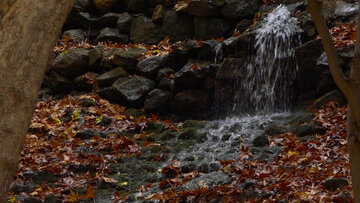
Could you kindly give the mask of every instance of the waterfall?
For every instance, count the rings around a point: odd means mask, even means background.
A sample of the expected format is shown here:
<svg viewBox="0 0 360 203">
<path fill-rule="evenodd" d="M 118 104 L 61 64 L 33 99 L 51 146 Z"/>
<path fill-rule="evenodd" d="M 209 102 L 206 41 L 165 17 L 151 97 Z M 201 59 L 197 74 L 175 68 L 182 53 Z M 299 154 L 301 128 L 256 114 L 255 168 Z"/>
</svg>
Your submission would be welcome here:
<svg viewBox="0 0 360 203">
<path fill-rule="evenodd" d="M 293 81 L 295 79 L 297 68 L 295 57 L 295 47 L 300 45 L 300 35 L 302 31 L 298 26 L 297 19 L 291 16 L 290 12 L 286 6 L 280 5 L 270 13 L 266 17 L 255 32 L 254 52 L 246 64 L 245 69 L 244 77 L 238 79 L 236 83 L 236 87 L 232 109 L 234 113 L 240 112 L 245 113 L 266 113 L 274 111 L 282 111 L 287 110 L 291 101 Z"/>
</svg>

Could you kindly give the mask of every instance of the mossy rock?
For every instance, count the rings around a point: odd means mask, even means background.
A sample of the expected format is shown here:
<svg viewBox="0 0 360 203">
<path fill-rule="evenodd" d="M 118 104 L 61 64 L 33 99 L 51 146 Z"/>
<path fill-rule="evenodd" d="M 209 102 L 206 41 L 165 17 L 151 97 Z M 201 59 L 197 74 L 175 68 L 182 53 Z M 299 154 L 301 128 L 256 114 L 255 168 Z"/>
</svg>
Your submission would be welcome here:
<svg viewBox="0 0 360 203">
<path fill-rule="evenodd" d="M 307 135 L 309 136 L 301 137 L 298 139 L 302 142 L 313 141 L 317 140 L 317 139 L 316 135 Z"/>
<path fill-rule="evenodd" d="M 202 121 L 192 120 L 187 120 L 183 123 L 183 127 L 186 128 L 203 128 L 205 125 L 206 124 Z"/>
<path fill-rule="evenodd" d="M 182 140 L 196 139 L 197 133 L 197 129 L 192 127 L 190 128 L 184 128 L 180 134 L 179 134 L 178 138 Z"/>
<path fill-rule="evenodd" d="M 191 140 L 180 140 L 182 141 L 178 141 L 176 145 L 171 147 L 171 152 L 174 153 L 178 153 L 182 151 L 188 150 L 191 146 L 195 145 L 195 142 Z"/>
<path fill-rule="evenodd" d="M 158 122 L 154 122 L 150 121 L 148 122 L 147 123 L 147 128 L 146 128 L 149 133 L 159 133 L 163 131 L 165 127 L 163 123 Z"/>
<path fill-rule="evenodd" d="M 170 130 L 166 130 L 161 133 L 154 136 L 155 139 L 158 140 L 165 141 L 170 140 L 176 138 L 177 134 L 178 133 Z"/>
</svg>

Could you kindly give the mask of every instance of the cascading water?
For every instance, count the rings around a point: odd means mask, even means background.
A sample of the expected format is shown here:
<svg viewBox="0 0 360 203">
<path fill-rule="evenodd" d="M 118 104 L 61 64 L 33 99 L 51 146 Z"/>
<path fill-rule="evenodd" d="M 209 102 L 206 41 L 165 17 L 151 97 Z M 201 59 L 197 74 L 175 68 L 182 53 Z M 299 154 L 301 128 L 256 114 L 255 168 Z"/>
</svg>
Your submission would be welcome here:
<svg viewBox="0 0 360 203">
<path fill-rule="evenodd" d="M 280 5 L 271 13 L 266 17 L 261 25 L 256 31 L 254 49 L 255 55 L 251 57 L 247 65 L 244 78 L 240 78 L 238 82 L 239 87 L 234 97 L 233 111 L 240 110 L 240 112 L 265 113 L 277 110 L 283 111 L 287 109 L 291 100 L 291 94 L 292 82 L 295 78 L 297 68 L 295 60 L 295 47 L 300 44 L 300 35 L 302 31 L 298 26 L 297 19 L 292 17 L 290 12 L 286 6 Z"/>
</svg>

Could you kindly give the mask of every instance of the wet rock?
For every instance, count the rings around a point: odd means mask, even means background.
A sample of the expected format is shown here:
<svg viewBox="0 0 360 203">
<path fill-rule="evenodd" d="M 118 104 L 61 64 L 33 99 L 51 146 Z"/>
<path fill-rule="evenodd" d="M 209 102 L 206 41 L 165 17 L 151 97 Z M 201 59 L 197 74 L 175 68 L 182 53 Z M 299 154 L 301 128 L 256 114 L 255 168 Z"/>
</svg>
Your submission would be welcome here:
<svg viewBox="0 0 360 203">
<path fill-rule="evenodd" d="M 107 13 L 97 19 L 97 24 L 99 24 L 99 27 L 103 28 L 106 27 L 116 27 L 118 20 L 120 16 L 120 14 L 119 13 L 115 13 L 109 12 L 111 13 Z"/>
<path fill-rule="evenodd" d="M 144 11 L 148 8 L 147 7 L 145 0 L 128 0 L 127 3 L 127 9 L 132 13 L 141 13 L 146 12 Z"/>
<path fill-rule="evenodd" d="M 148 93 L 155 88 L 155 82 L 149 79 L 139 76 L 129 76 L 131 77 L 121 78 L 114 82 L 112 86 L 114 91 L 118 98 L 115 98 L 115 100 L 126 103 L 134 107 L 140 107 L 144 104 L 145 98 Z"/>
<path fill-rule="evenodd" d="M 162 4 L 158 4 L 160 5 L 157 5 L 154 9 L 152 17 L 152 21 L 155 23 L 162 23 L 163 19 L 165 16 L 166 11 L 164 6 Z"/>
<path fill-rule="evenodd" d="M 211 72 L 209 66 L 207 62 L 196 62 L 190 61 L 178 72 L 175 74 L 174 81 L 176 91 L 193 88 L 195 87 L 198 88 L 204 87 L 205 79 L 206 77 L 210 75 Z"/>
<path fill-rule="evenodd" d="M 71 90 L 72 86 L 71 81 L 65 77 L 64 77 L 57 73 L 52 71 L 53 72 L 50 72 L 49 76 L 45 76 L 45 79 L 44 84 L 56 93 L 63 93 L 68 92 Z"/>
<path fill-rule="evenodd" d="M 146 130 L 149 132 L 161 133 L 164 129 L 165 128 L 163 123 L 158 122 L 154 122 L 150 121 L 146 123 L 148 124 L 147 125 Z"/>
<path fill-rule="evenodd" d="M 68 77 L 73 78 L 82 74 L 85 73 L 88 67 L 89 61 L 88 55 L 89 51 L 85 49 L 81 48 L 72 48 L 67 52 L 63 53 L 57 56 L 51 63 L 51 69 L 56 72 L 64 76 Z"/>
<path fill-rule="evenodd" d="M 193 115 L 203 110 L 208 107 L 209 93 L 203 90 L 197 90 L 193 89 L 195 90 L 186 90 L 179 93 L 175 96 L 174 101 L 174 105 L 173 109 L 178 113 L 182 115 Z"/>
<path fill-rule="evenodd" d="M 207 18 L 197 17 L 194 19 L 195 33 L 195 38 L 205 40 L 227 36 L 229 35 L 232 27 L 230 22 L 219 18 Z"/>
<path fill-rule="evenodd" d="M 213 40 L 206 40 L 208 41 L 204 41 L 199 51 L 199 55 L 198 58 L 202 60 L 214 60 L 217 54 L 219 49 L 220 49 L 221 44 L 219 41 Z"/>
<path fill-rule="evenodd" d="M 97 46 L 97 47 L 89 51 L 88 55 L 89 59 L 89 66 L 98 65 L 98 63 L 102 57 L 102 53 L 104 49 L 104 47 L 102 46 Z"/>
<path fill-rule="evenodd" d="M 34 171 L 28 171 L 24 172 L 24 175 L 27 180 L 31 179 L 34 183 L 39 184 L 43 183 L 44 182 L 56 182 L 58 179 L 55 174 L 47 171 L 42 171 L 36 170 Z"/>
<path fill-rule="evenodd" d="M 238 186 L 242 189 L 246 189 L 255 185 L 256 185 L 256 181 L 251 179 L 246 179 Z"/>
<path fill-rule="evenodd" d="M 241 33 L 248 29 L 253 22 L 252 21 L 252 20 L 251 20 L 246 19 L 242 20 L 237 24 L 235 29 L 239 32 Z"/>
<path fill-rule="evenodd" d="M 81 28 L 85 30 L 89 29 L 91 27 L 96 27 L 96 20 L 98 20 L 89 13 L 87 12 L 78 12 L 80 13 L 76 13 L 76 14 L 73 18 L 71 22 L 71 24 L 73 24 L 77 25 L 76 28 Z M 74 25 L 68 25 L 71 27 Z M 69 24 L 70 22 L 66 23 Z"/>
<path fill-rule="evenodd" d="M 217 162 L 212 162 L 214 163 L 210 163 L 209 166 L 209 172 L 213 172 L 218 171 L 221 169 L 221 164 Z"/>
<path fill-rule="evenodd" d="M 169 39 L 173 42 L 181 41 L 186 39 L 189 38 L 193 38 L 194 34 L 194 22 L 192 17 L 180 14 L 177 14 L 174 10 L 170 10 L 166 12 L 166 13 L 163 20 L 163 27 L 164 35 L 169 37 Z"/>
<path fill-rule="evenodd" d="M 117 68 L 116 68 L 103 74 L 98 77 L 98 84 L 100 87 L 104 87 L 109 86 L 114 83 L 117 79 L 124 77 L 126 77 L 130 74 L 127 71 L 120 67 L 119 67 Z"/>
<path fill-rule="evenodd" d="M 112 58 L 111 59 L 111 61 L 114 65 L 119 66 L 127 70 L 134 70 L 136 66 L 137 60 L 140 54 L 144 53 L 145 51 L 144 49 L 137 47 L 132 47 L 134 48 L 120 49 L 117 50 L 113 53 L 106 54 L 105 58 L 108 57 Z"/>
<path fill-rule="evenodd" d="M 263 135 L 262 135 L 255 137 L 252 143 L 254 147 L 264 147 L 268 145 L 269 145 L 269 141 L 267 136 Z"/>
<path fill-rule="evenodd" d="M 311 135 L 320 134 L 320 135 L 325 133 L 327 131 L 320 126 L 313 123 L 309 123 L 311 124 L 307 124 L 301 125 L 292 130 L 294 134 L 295 134 L 300 137 L 303 137 Z"/>
<path fill-rule="evenodd" d="M 53 195 L 47 195 L 45 198 L 44 203 L 57 203 L 61 201 L 55 196 Z"/>
<path fill-rule="evenodd" d="M 166 78 L 169 78 L 172 73 L 173 75 L 174 71 L 172 68 L 165 67 L 167 68 L 164 68 L 160 69 L 157 75 L 157 80 L 159 83 L 162 79 Z"/>
<path fill-rule="evenodd" d="M 330 178 L 326 180 L 323 183 L 323 185 L 327 190 L 334 191 L 339 188 L 340 189 L 341 189 L 346 186 L 349 185 L 348 180 L 344 178 Z"/>
<path fill-rule="evenodd" d="M 201 164 L 197 167 L 197 171 L 201 173 L 209 173 L 209 167 L 207 163 L 203 163 Z"/>
<path fill-rule="evenodd" d="M 285 127 L 277 125 L 278 124 L 272 124 L 268 125 L 264 130 L 264 134 L 263 132 L 264 135 L 273 136 L 280 134 L 282 134 L 286 132 L 288 130 Z"/>
<path fill-rule="evenodd" d="M 190 127 L 195 128 L 201 128 L 205 127 L 205 123 L 201 121 L 193 120 L 187 120 L 183 122 L 183 127 L 188 128 Z"/>
<path fill-rule="evenodd" d="M 117 24 L 117 29 L 118 27 L 119 31 L 127 33 L 131 32 L 130 31 L 131 23 L 133 18 L 132 17 L 129 13 L 125 12 L 123 14 L 122 12 L 119 16 Z"/>
<path fill-rule="evenodd" d="M 246 18 L 251 19 L 257 11 L 259 7 L 260 3 L 260 1 L 256 0 L 226 0 L 226 6 L 222 7 L 220 11 L 223 16 L 227 18 L 234 19 L 238 20 Z"/>
<path fill-rule="evenodd" d="M 227 141 L 231 138 L 231 134 L 224 134 L 221 139 L 221 141 Z"/>
<path fill-rule="evenodd" d="M 337 89 L 337 86 L 333 79 L 331 74 L 329 70 L 325 70 L 322 74 L 319 83 L 317 85 L 316 89 L 317 95 L 322 95 L 335 89 Z"/>
<path fill-rule="evenodd" d="M 75 136 L 76 138 L 85 139 L 83 140 L 90 139 L 95 136 L 97 136 L 97 133 L 91 129 L 83 129 L 78 132 L 77 133 Z"/>
<path fill-rule="evenodd" d="M 73 30 L 68 30 L 63 33 L 63 36 L 65 36 L 71 39 L 72 39 L 78 43 L 79 43 L 85 40 L 85 36 L 82 29 L 71 29 Z"/>
<path fill-rule="evenodd" d="M 142 112 L 137 109 L 133 108 L 130 108 L 126 110 L 125 115 L 131 116 L 138 117 L 142 116 Z"/>
<path fill-rule="evenodd" d="M 314 102 L 310 108 L 311 109 L 318 109 L 322 106 L 327 102 L 336 98 L 340 99 L 340 105 L 344 105 L 346 104 L 346 100 L 343 94 L 337 89 L 335 89 L 325 94 L 319 98 Z"/>
<path fill-rule="evenodd" d="M 98 75 L 99 74 L 89 72 L 85 74 L 79 76 L 74 79 L 74 82 L 78 89 L 83 90 L 90 91 L 92 90 L 95 83 L 97 79 Z"/>
<path fill-rule="evenodd" d="M 338 1 L 335 10 L 335 14 L 338 16 L 344 17 L 348 17 L 356 14 L 358 10 L 359 6 L 359 4 L 357 3 L 349 3 L 342 1 Z"/>
<path fill-rule="evenodd" d="M 178 138 L 182 140 L 195 139 L 196 139 L 197 133 L 197 129 L 195 128 L 184 128 L 186 129 L 182 129 L 184 130 L 180 133 Z"/>
<path fill-rule="evenodd" d="M 146 112 L 151 112 L 164 113 L 168 111 L 170 107 L 171 97 L 172 99 L 171 92 L 164 90 L 158 89 L 154 89 L 148 94 L 145 101 L 144 108 Z"/>
<path fill-rule="evenodd" d="M 170 65 L 171 61 L 171 56 L 169 55 L 163 55 L 159 56 L 152 56 L 145 58 L 141 59 L 138 64 L 137 63 L 136 69 L 140 74 L 144 75 L 149 78 L 153 79 L 157 79 L 156 78 L 160 69 Z"/>
<path fill-rule="evenodd" d="M 211 9 L 210 5 L 209 5 L 207 0 L 191 0 L 188 4 L 186 10 L 186 12 L 190 15 L 195 16 L 206 17 L 210 16 L 215 13 L 214 9 Z"/>
<path fill-rule="evenodd" d="M 73 8 L 80 12 L 89 12 L 93 10 L 94 8 L 94 7 L 91 0 L 76 0 L 73 7 L 75 7 Z"/>
<path fill-rule="evenodd" d="M 20 198 L 22 197 L 18 198 L 17 199 L 17 200 L 22 202 L 25 203 L 41 203 L 44 202 L 40 199 L 33 197 L 26 197 Z"/>
<path fill-rule="evenodd" d="M 164 36 L 161 31 L 161 28 L 157 25 L 153 23 L 151 19 L 148 18 L 143 16 L 140 16 L 136 18 L 132 20 L 132 22 L 130 32 L 130 38 L 133 43 L 141 43 L 152 44 L 156 44 L 162 40 Z"/>
<path fill-rule="evenodd" d="M 84 99 L 80 99 L 79 106 L 86 107 L 96 106 L 96 101 L 92 99 L 88 98 L 82 98 Z"/>
<path fill-rule="evenodd" d="M 163 141 L 170 140 L 176 138 L 177 134 L 178 133 L 170 130 L 166 130 L 161 133 L 155 136 L 156 139 Z"/>
<path fill-rule="evenodd" d="M 120 43 L 127 44 L 129 41 L 129 36 L 125 34 L 120 33 L 118 29 L 116 28 L 103 28 L 100 33 L 96 39 L 97 42 L 107 42 Z"/>
<path fill-rule="evenodd" d="M 169 78 L 163 78 L 159 83 L 158 87 L 162 89 L 172 91 L 174 88 L 174 80 Z"/>
<path fill-rule="evenodd" d="M 112 119 L 108 117 L 104 116 L 100 116 L 96 122 L 96 124 L 100 125 L 105 127 L 111 124 L 112 123 Z"/>
</svg>

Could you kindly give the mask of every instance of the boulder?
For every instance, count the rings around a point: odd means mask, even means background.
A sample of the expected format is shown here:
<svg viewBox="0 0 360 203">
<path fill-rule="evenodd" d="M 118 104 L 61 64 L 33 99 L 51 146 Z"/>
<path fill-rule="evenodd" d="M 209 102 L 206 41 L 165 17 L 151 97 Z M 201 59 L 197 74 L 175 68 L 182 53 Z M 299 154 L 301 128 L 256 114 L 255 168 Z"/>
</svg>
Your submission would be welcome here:
<svg viewBox="0 0 360 203">
<path fill-rule="evenodd" d="M 256 147 L 264 147 L 268 145 L 269 145 L 269 141 L 267 136 L 263 135 L 258 135 L 260 136 L 256 136 L 252 142 L 253 146 Z"/>
<path fill-rule="evenodd" d="M 89 59 L 89 66 L 94 66 L 99 65 L 99 63 L 103 55 L 104 47 L 102 46 L 99 46 L 95 47 L 96 48 L 90 50 L 88 55 Z"/>
<path fill-rule="evenodd" d="M 165 90 L 170 90 L 171 92 L 174 88 L 174 80 L 170 78 L 165 78 L 161 79 L 158 85 L 158 87 Z"/>
<path fill-rule="evenodd" d="M 191 61 L 183 67 L 180 71 L 176 73 L 174 78 L 175 90 L 177 91 L 187 89 L 196 88 L 200 88 L 204 87 L 205 78 L 210 75 L 210 71 L 209 64 L 206 62 L 195 62 Z"/>
<path fill-rule="evenodd" d="M 96 41 L 99 42 L 107 42 L 120 43 L 127 44 L 129 41 L 129 36 L 126 34 L 121 34 L 117 28 L 104 28 L 104 30 L 103 28 L 98 36 L 97 35 Z"/>
<path fill-rule="evenodd" d="M 162 23 L 163 19 L 165 16 L 166 11 L 164 6 L 162 4 L 158 4 L 160 5 L 157 5 L 154 9 L 152 16 L 152 21 L 155 23 Z"/>
<path fill-rule="evenodd" d="M 253 21 L 248 19 L 244 19 L 242 20 L 238 23 L 237 24 L 235 29 L 239 32 L 242 33 L 250 27 L 253 22 Z"/>
<path fill-rule="evenodd" d="M 158 89 L 154 89 L 147 95 L 146 100 L 144 106 L 145 111 L 147 112 L 164 113 L 168 111 L 170 107 L 171 97 L 172 99 L 171 92 L 164 90 Z"/>
<path fill-rule="evenodd" d="M 309 123 L 311 124 L 306 124 L 298 126 L 294 129 L 291 131 L 295 134 L 300 137 L 310 136 L 312 135 L 319 134 L 321 135 L 325 133 L 327 131 L 320 126 L 313 123 Z"/>
<path fill-rule="evenodd" d="M 71 29 L 73 30 L 68 30 L 63 33 L 63 36 L 65 36 L 69 38 L 74 40 L 75 42 L 79 43 L 85 40 L 85 36 L 82 29 Z"/>
<path fill-rule="evenodd" d="M 157 25 L 152 22 L 152 20 L 144 16 L 140 16 L 132 20 L 130 31 L 130 38 L 133 43 L 141 43 L 152 44 L 156 44 L 162 40 L 164 36 L 161 31 L 161 28 Z"/>
<path fill-rule="evenodd" d="M 68 79 L 53 71 L 47 76 L 45 76 L 44 84 L 56 93 L 61 93 L 68 92 L 71 90 L 72 84 L 71 86 L 71 81 Z"/>
<path fill-rule="evenodd" d="M 114 82 L 113 86 L 112 84 L 112 90 L 113 88 L 115 95 L 119 98 L 114 98 L 114 99 L 122 102 L 123 103 L 130 105 L 134 107 L 142 107 L 144 103 L 146 97 L 149 92 L 155 88 L 155 82 L 152 80 L 139 76 L 134 75 L 136 76 L 130 76 L 125 78 L 121 78 Z"/>
<path fill-rule="evenodd" d="M 133 18 L 132 17 L 129 13 L 125 12 L 123 14 L 122 12 L 119 16 L 117 24 L 117 28 L 122 32 L 129 33 L 130 31 L 131 23 Z"/>
<path fill-rule="evenodd" d="M 116 27 L 118 20 L 121 14 L 117 13 L 109 12 L 98 18 L 97 21 L 98 27 L 102 27 L 100 28 L 107 27 Z"/>
<path fill-rule="evenodd" d="M 202 60 L 207 60 L 214 61 L 218 54 L 221 53 L 221 44 L 219 41 L 215 40 L 206 40 L 208 41 L 204 41 L 199 51 L 199 55 L 198 58 Z"/>
<path fill-rule="evenodd" d="M 112 59 L 112 62 L 114 65 L 122 67 L 127 70 L 134 70 L 136 66 L 137 60 L 137 59 L 139 56 L 140 55 L 146 51 L 146 50 L 143 49 L 138 47 L 134 47 L 132 48 L 120 49 L 115 52 Z"/>
<path fill-rule="evenodd" d="M 186 39 L 189 38 L 193 38 L 194 34 L 194 22 L 192 17 L 185 15 L 179 14 L 172 10 L 170 10 L 166 12 L 166 13 L 163 20 L 163 27 L 164 35 L 169 37 L 169 39 L 173 42 L 181 41 Z"/>
<path fill-rule="evenodd" d="M 169 55 L 162 55 L 160 56 L 151 56 L 140 60 L 136 67 L 137 72 L 147 77 L 152 79 L 156 79 L 159 70 L 164 67 L 171 65 L 171 56 Z"/>
<path fill-rule="evenodd" d="M 146 11 L 147 7 L 145 0 L 128 0 L 127 3 L 127 10 L 131 12 L 132 13 L 142 13 Z"/>
<path fill-rule="evenodd" d="M 197 17 L 194 19 L 195 33 L 195 38 L 203 40 L 207 40 L 210 39 L 223 37 L 229 35 L 231 30 L 232 26 L 230 22 L 219 18 L 209 18 Z"/>
<path fill-rule="evenodd" d="M 122 77 L 127 77 L 129 75 L 127 71 L 120 67 L 116 68 L 103 74 L 98 77 L 98 84 L 100 87 L 104 87 L 109 86 L 118 79 Z"/>
<path fill-rule="evenodd" d="M 85 49 L 81 48 L 71 48 L 68 52 L 64 52 L 59 55 L 52 61 L 50 65 L 52 70 L 64 76 L 68 77 L 73 78 L 82 74 L 86 72 L 89 63 L 89 59 L 88 55 L 89 51 Z"/>
<path fill-rule="evenodd" d="M 208 105 L 209 96 L 208 92 L 203 90 L 197 89 L 193 89 L 191 90 L 187 90 L 180 92 L 175 96 L 173 106 L 173 110 L 179 114 L 184 115 L 192 115 L 200 112 L 209 106 Z"/>
<path fill-rule="evenodd" d="M 258 0 L 226 0 L 226 3 L 224 7 L 222 7 L 220 11 L 223 16 L 227 18 L 239 20 L 246 18 L 252 19 L 257 11 L 260 5 L 260 1 Z"/>
</svg>

